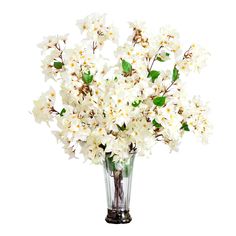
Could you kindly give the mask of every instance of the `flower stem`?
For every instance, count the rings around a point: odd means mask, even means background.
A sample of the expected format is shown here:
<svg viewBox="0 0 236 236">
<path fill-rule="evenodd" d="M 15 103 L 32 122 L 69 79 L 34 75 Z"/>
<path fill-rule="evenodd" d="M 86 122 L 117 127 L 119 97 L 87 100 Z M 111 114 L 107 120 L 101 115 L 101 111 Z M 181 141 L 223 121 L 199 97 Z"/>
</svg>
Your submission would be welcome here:
<svg viewBox="0 0 236 236">
<path fill-rule="evenodd" d="M 115 207 L 118 211 L 119 209 L 120 202 L 123 202 L 124 194 L 123 189 L 122 182 L 121 182 L 123 178 L 122 171 L 123 170 L 115 170 L 114 173 L 114 182 L 115 190 L 114 195 Z"/>
</svg>

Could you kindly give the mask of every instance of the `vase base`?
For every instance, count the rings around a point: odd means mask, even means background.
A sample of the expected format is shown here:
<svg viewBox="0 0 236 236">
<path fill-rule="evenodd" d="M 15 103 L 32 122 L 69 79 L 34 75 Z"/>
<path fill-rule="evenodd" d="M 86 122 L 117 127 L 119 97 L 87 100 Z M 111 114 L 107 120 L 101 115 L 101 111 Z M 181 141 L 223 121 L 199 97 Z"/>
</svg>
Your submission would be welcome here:
<svg viewBox="0 0 236 236">
<path fill-rule="evenodd" d="M 108 209 L 108 213 L 105 219 L 107 223 L 116 224 L 123 224 L 130 223 L 132 219 L 130 215 L 129 210 L 112 210 Z"/>
</svg>

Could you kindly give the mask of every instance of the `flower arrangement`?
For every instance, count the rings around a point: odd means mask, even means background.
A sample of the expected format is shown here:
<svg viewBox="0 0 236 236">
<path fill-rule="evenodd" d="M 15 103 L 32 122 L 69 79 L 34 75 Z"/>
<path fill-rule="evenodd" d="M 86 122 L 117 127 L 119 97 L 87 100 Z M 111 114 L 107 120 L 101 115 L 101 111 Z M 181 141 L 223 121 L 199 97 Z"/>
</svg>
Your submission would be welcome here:
<svg viewBox="0 0 236 236">
<path fill-rule="evenodd" d="M 207 108 L 198 97 L 187 99 L 181 76 L 185 77 L 192 71 L 200 71 L 205 64 L 208 53 L 198 45 L 192 44 L 186 51 L 181 48 L 178 33 L 170 27 L 162 27 L 157 35 L 150 35 L 144 24 L 138 22 L 130 23 L 131 33 L 127 41 L 117 47 L 114 52 L 115 58 L 105 58 L 102 53 L 107 41 L 118 42 L 118 32 L 114 26 L 106 24 L 104 15 L 93 14 L 78 22 L 83 38 L 79 44 L 73 47 L 68 48 L 68 35 L 58 36 L 49 36 L 39 45 L 43 53 L 42 69 L 46 80 L 52 80 L 59 85 L 59 94 L 56 96 L 56 90 L 51 88 L 40 96 L 34 103 L 33 113 L 37 122 L 56 122 L 59 130 L 53 132 L 64 145 L 65 150 L 72 157 L 77 157 L 81 152 L 85 158 L 90 160 L 94 163 L 102 163 L 107 153 L 112 154 L 114 162 L 121 162 L 129 157 L 130 152 L 135 151 L 138 156 L 149 155 L 152 146 L 159 142 L 169 145 L 171 150 L 176 150 L 185 132 L 191 132 L 206 142 L 209 129 L 207 117 Z M 59 95 L 61 104 L 57 106 L 56 100 Z"/>
<path fill-rule="evenodd" d="M 188 98 L 184 89 L 183 80 L 192 72 L 199 72 L 204 65 L 208 56 L 207 52 L 196 43 L 185 49 L 181 47 L 178 33 L 170 27 L 162 27 L 157 35 L 150 34 L 143 23 L 138 22 L 130 23 L 131 33 L 126 42 L 118 45 L 118 33 L 115 27 L 106 23 L 104 15 L 93 14 L 77 22 L 82 34 L 82 38 L 78 45 L 68 46 L 68 35 L 56 36 L 49 36 L 39 45 L 44 56 L 42 63 L 42 69 L 46 80 L 51 80 L 57 89 L 51 87 L 48 91 L 42 94 L 38 100 L 34 102 L 33 113 L 37 122 L 56 123 L 58 128 L 52 132 L 64 145 L 65 151 L 72 157 L 77 157 L 82 153 L 85 158 L 90 160 L 95 164 L 104 164 L 108 204 L 108 214 L 105 220 L 110 223 L 127 223 L 131 221 L 129 213 L 129 206 L 131 178 L 134 156 L 142 156 L 149 155 L 152 147 L 157 143 L 161 142 L 168 145 L 171 150 L 177 150 L 181 139 L 186 132 L 191 132 L 206 143 L 210 128 L 207 118 L 207 106 L 201 102 L 199 97 Z M 106 57 L 105 49 L 108 41 L 112 41 L 118 47 Z"/>
</svg>

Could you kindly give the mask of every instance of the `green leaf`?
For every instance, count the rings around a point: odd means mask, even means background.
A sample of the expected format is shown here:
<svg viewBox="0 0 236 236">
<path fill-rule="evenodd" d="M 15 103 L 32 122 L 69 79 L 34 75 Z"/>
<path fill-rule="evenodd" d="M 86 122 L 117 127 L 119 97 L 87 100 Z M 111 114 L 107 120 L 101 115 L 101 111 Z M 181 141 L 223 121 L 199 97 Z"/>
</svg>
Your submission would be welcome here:
<svg viewBox="0 0 236 236">
<path fill-rule="evenodd" d="M 132 169 L 132 165 L 130 164 L 125 164 L 124 167 L 124 177 L 129 177 L 130 173 L 131 175 Z"/>
<path fill-rule="evenodd" d="M 160 128 L 163 126 L 159 123 L 154 119 L 153 119 L 152 123 L 155 127 Z"/>
<path fill-rule="evenodd" d="M 64 64 L 62 62 L 56 61 L 55 61 L 53 65 L 56 69 L 61 69 Z"/>
<path fill-rule="evenodd" d="M 90 71 L 87 72 L 89 73 L 83 73 L 82 78 L 82 80 L 85 82 L 83 83 L 90 84 L 93 80 L 93 75 L 90 74 Z"/>
<path fill-rule="evenodd" d="M 113 156 L 109 156 L 111 157 L 106 157 L 107 161 L 106 162 L 108 166 L 108 169 L 111 171 L 115 171 L 116 170 L 115 163 L 113 160 Z"/>
<path fill-rule="evenodd" d="M 157 60 L 161 62 L 164 62 L 169 59 L 170 54 L 166 52 L 165 52 L 161 54 L 158 54 L 160 55 L 156 57 L 156 61 Z"/>
<path fill-rule="evenodd" d="M 177 81 L 175 80 L 179 79 L 179 70 L 175 67 L 174 66 L 172 77 L 172 81 Z"/>
<path fill-rule="evenodd" d="M 183 129 L 185 131 L 190 131 L 190 130 L 187 123 L 185 121 L 182 125 L 181 129 Z"/>
<path fill-rule="evenodd" d="M 128 62 L 124 60 L 122 60 L 122 68 L 124 73 L 130 73 L 132 70 L 132 65 Z"/>
<path fill-rule="evenodd" d="M 161 62 L 165 62 L 166 61 L 161 58 L 162 57 L 157 56 L 156 59 Z"/>
<path fill-rule="evenodd" d="M 153 99 L 153 103 L 157 106 L 163 106 L 165 103 L 166 97 L 164 96 L 160 96 L 162 97 L 156 97 Z"/>
<path fill-rule="evenodd" d="M 149 79 L 150 77 L 153 83 L 154 83 L 155 80 L 159 77 L 160 73 L 160 71 L 157 71 L 153 70 L 149 72 L 148 77 Z"/>
<path fill-rule="evenodd" d="M 63 108 L 60 113 L 59 113 L 61 117 L 63 116 L 66 111 L 66 110 L 67 109 Z"/>
<path fill-rule="evenodd" d="M 121 126 L 120 127 L 117 123 L 117 126 L 120 131 L 125 131 L 126 129 L 126 124 L 125 123 Z"/>
<path fill-rule="evenodd" d="M 116 77 L 113 79 L 116 81 L 119 79 Z"/>
<path fill-rule="evenodd" d="M 133 107 L 138 107 L 140 105 L 141 101 L 142 100 L 137 100 L 139 101 L 134 101 L 132 104 Z"/>
</svg>

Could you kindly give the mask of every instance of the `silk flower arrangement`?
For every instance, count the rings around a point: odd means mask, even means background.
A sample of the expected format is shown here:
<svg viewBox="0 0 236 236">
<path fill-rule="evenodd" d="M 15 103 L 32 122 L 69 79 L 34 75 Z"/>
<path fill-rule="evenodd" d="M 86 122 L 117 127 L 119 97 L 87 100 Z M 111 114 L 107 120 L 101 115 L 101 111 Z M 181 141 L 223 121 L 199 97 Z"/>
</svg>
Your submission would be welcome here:
<svg viewBox="0 0 236 236">
<path fill-rule="evenodd" d="M 209 54 L 197 44 L 193 44 L 186 48 L 182 48 L 179 39 L 179 34 L 169 26 L 160 28 L 159 33 L 153 35 L 147 29 L 144 23 L 138 22 L 129 23 L 131 33 L 126 41 L 118 45 L 118 31 L 114 26 L 106 23 L 104 15 L 93 14 L 77 22 L 81 32 L 81 41 L 76 45 L 70 45 L 68 35 L 54 36 L 49 36 L 39 45 L 44 56 L 42 63 L 42 68 L 46 82 L 51 79 L 57 88 L 51 87 L 34 102 L 33 115 L 38 123 L 44 122 L 50 127 L 50 123 L 54 123 L 59 127 L 52 132 L 63 145 L 66 153 L 71 157 L 83 156 L 94 163 L 103 165 L 106 183 L 108 211 L 106 221 L 110 223 L 127 223 L 131 221 L 129 209 L 131 182 L 134 157 L 149 156 L 153 146 L 160 142 L 169 146 L 171 150 L 177 150 L 181 140 L 186 132 L 191 132 L 205 143 L 210 132 L 210 127 L 207 117 L 208 107 L 196 96 L 188 98 L 182 82 L 193 72 L 199 72 L 204 65 Z M 117 46 L 108 59 L 104 55 L 104 50 L 108 41 L 112 42 Z"/>
</svg>

